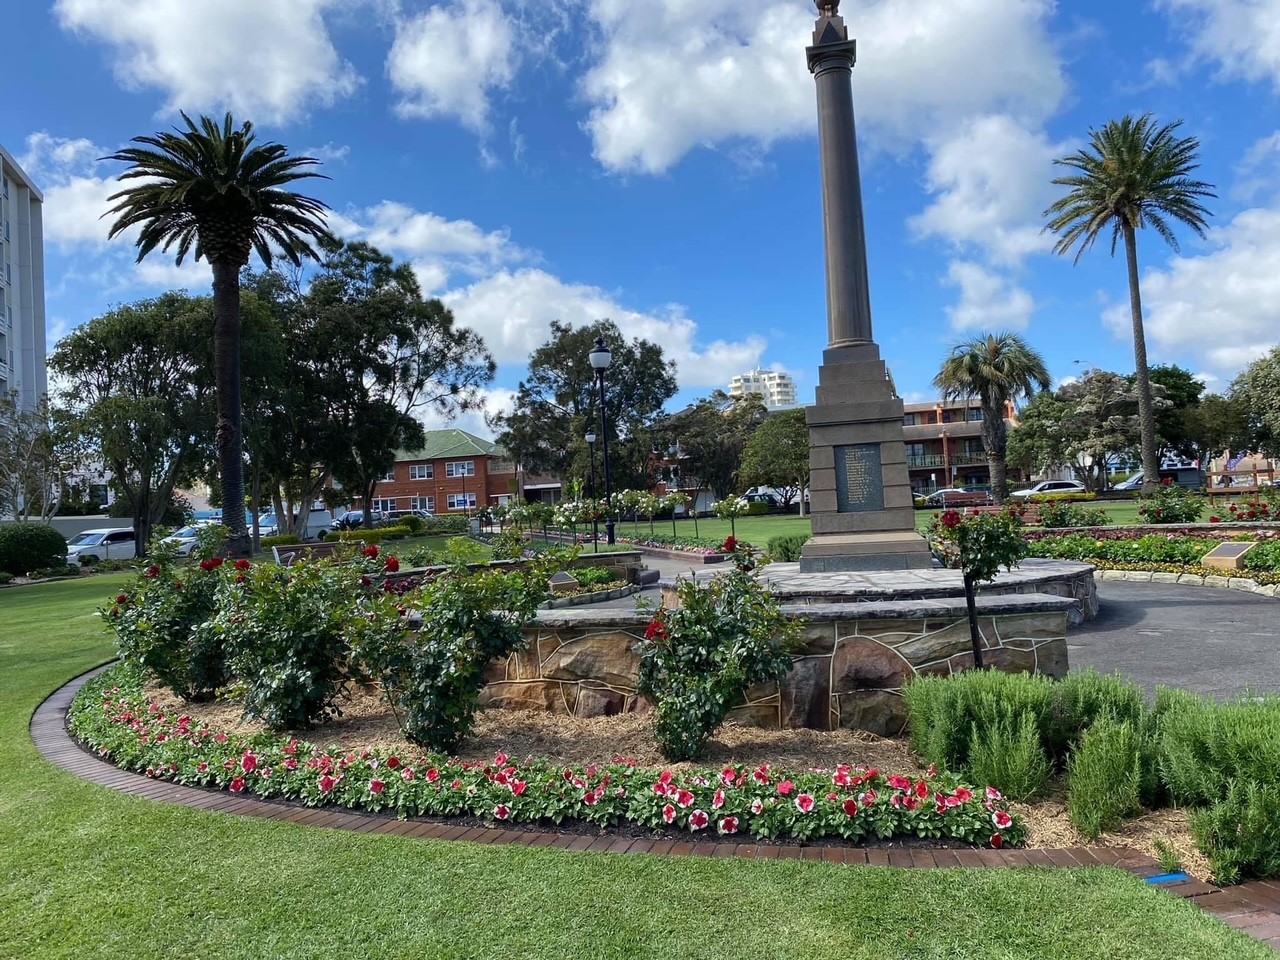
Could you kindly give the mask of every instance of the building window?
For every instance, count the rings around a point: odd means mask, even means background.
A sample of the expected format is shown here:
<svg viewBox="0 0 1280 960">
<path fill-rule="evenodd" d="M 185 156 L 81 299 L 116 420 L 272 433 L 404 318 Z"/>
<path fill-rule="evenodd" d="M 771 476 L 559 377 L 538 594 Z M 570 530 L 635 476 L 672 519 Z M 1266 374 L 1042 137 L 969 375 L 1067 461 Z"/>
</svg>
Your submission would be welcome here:
<svg viewBox="0 0 1280 960">
<path fill-rule="evenodd" d="M 433 479 L 434 475 L 433 464 L 412 464 L 409 468 L 409 479 L 413 481 L 428 480 Z"/>
<path fill-rule="evenodd" d="M 396 478 L 395 476 L 394 467 L 384 475 L 379 478 L 379 482 L 394 482 Z"/>
<path fill-rule="evenodd" d="M 981 408 L 970 408 L 968 412 L 968 421 L 983 421 L 983 412 Z"/>
<path fill-rule="evenodd" d="M 447 494 L 447 507 L 450 511 L 475 509 L 477 500 L 475 492 L 464 494 Z"/>
<path fill-rule="evenodd" d="M 411 501 L 411 509 L 418 511 L 424 511 L 430 513 L 434 513 L 435 509 L 435 501 L 434 496 L 414 496 Z"/>
<path fill-rule="evenodd" d="M 389 513 L 394 512 L 397 508 L 397 502 L 396 498 L 375 498 L 372 502 L 374 511 L 385 513 Z"/>
<path fill-rule="evenodd" d="M 446 463 L 446 477 L 451 478 L 470 477 L 475 476 L 475 466 L 474 461 L 464 461 L 462 462 L 450 462 Z"/>
<path fill-rule="evenodd" d="M 912 426 L 916 424 L 916 418 L 915 414 L 905 414 L 903 420 L 904 426 Z"/>
</svg>

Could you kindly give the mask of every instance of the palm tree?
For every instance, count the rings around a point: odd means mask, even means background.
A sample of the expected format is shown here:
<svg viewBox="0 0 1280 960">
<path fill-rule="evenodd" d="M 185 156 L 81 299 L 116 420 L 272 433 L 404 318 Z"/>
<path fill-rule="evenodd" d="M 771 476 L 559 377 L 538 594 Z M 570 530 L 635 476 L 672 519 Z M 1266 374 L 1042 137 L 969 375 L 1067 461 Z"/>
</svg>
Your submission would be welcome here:
<svg viewBox="0 0 1280 960">
<path fill-rule="evenodd" d="M 932 383 L 941 393 L 944 402 L 978 397 L 983 414 L 981 435 L 989 466 L 994 498 L 998 504 L 1007 498 L 1006 453 L 1008 434 L 1005 417 L 1009 403 L 1032 398 L 1038 391 L 1050 389 L 1051 380 L 1042 356 L 1016 333 L 1005 331 L 975 337 L 954 346 Z"/>
<path fill-rule="evenodd" d="M 285 146 L 272 142 L 256 145 L 252 124 L 246 121 L 236 130 L 229 112 L 221 124 L 202 116 L 198 126 L 183 112 L 186 129 L 133 138 L 134 145 L 105 157 L 132 165 L 118 179 L 139 181 L 108 198 L 118 203 L 108 212 L 117 216 L 108 232 L 111 238 L 138 224 L 138 263 L 158 247 L 167 253 L 173 247 L 179 266 L 189 253 L 207 259 L 213 274 L 214 318 L 213 340 L 217 407 L 217 444 L 225 524 L 231 532 L 224 552 L 240 556 L 250 550 L 244 514 L 238 506 L 244 503 L 240 379 L 240 273 L 254 250 L 269 268 L 276 248 L 297 267 L 304 257 L 317 257 L 308 241 L 328 238 L 324 202 L 285 189 L 290 182 L 324 176 L 304 168 L 320 162 L 307 156 L 290 156 Z"/>
<path fill-rule="evenodd" d="M 1127 260 L 1141 431 L 1144 491 L 1151 492 L 1158 485 L 1160 464 L 1156 443 L 1156 426 L 1145 344 L 1136 247 L 1136 230 L 1149 225 L 1176 251 L 1180 250 L 1170 224 L 1178 221 L 1203 238 L 1210 211 L 1198 201 L 1215 196 L 1211 184 L 1191 178 L 1198 165 L 1199 140 L 1176 135 L 1182 120 L 1159 127 L 1149 113 L 1135 119 L 1131 114 L 1091 132 L 1089 146 L 1054 162 L 1075 171 L 1051 182 L 1069 188 L 1068 193 L 1047 209 L 1047 229 L 1060 235 L 1053 252 L 1064 255 L 1077 245 L 1076 264 L 1104 230 L 1110 227 L 1112 256 L 1123 236 Z"/>
</svg>

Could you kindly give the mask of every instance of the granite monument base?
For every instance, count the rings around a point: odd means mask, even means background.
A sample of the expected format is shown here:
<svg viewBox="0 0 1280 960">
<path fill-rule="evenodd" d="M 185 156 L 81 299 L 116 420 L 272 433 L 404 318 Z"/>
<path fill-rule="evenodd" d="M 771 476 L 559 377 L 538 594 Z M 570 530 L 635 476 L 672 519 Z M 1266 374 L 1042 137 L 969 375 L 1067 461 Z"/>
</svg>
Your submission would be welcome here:
<svg viewBox="0 0 1280 960">
<path fill-rule="evenodd" d="M 800 563 L 803 572 L 927 569 L 933 565 L 927 542 L 917 533 L 903 437 L 903 407 L 874 342 L 861 342 L 826 349 L 820 370 L 815 405 L 805 411 L 810 433 L 810 494 L 813 537 L 804 547 Z"/>
</svg>

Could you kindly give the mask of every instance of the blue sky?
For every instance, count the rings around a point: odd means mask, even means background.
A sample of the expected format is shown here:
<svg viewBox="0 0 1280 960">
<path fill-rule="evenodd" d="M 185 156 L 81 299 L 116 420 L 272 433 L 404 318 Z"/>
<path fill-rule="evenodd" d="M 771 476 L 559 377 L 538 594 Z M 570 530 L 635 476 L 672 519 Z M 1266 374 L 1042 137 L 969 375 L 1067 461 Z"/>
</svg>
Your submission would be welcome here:
<svg viewBox="0 0 1280 960">
<path fill-rule="evenodd" d="M 49 341 L 113 305 L 175 286 L 207 290 L 208 268 L 153 259 L 135 268 L 127 241 L 108 244 L 100 217 L 116 168 L 94 158 L 176 120 L 178 111 L 223 111 L 254 120 L 263 136 L 321 157 L 330 178 L 314 190 L 335 209 L 331 226 L 413 263 L 426 288 L 485 336 L 501 365 L 490 403 L 501 409 L 554 318 L 577 324 L 608 316 L 629 333 L 658 340 L 677 364 L 682 399 L 702 394 L 755 365 L 791 370 L 809 401 L 826 335 L 813 85 L 803 61 L 815 11 L 810 0 L 23 0 L 8 14 L 7 92 L 0 139 L 45 190 Z M 1203 177 L 1219 186 L 1209 238 L 1183 233 L 1180 256 L 1149 234 L 1139 239 L 1152 361 L 1183 363 L 1220 390 L 1243 365 L 1280 340 L 1280 0 L 845 0 L 841 10 L 860 44 L 855 79 L 876 338 L 905 398 L 921 401 L 948 346 L 969 334 L 1006 326 L 1022 330 L 1061 380 L 1088 366 L 1132 370 L 1124 265 L 1099 246 L 1078 265 L 1051 255 L 1039 214 L 1054 197 L 1052 159 L 1077 147 L 1090 127 L 1127 112 L 1151 111 L 1202 139 Z"/>
</svg>

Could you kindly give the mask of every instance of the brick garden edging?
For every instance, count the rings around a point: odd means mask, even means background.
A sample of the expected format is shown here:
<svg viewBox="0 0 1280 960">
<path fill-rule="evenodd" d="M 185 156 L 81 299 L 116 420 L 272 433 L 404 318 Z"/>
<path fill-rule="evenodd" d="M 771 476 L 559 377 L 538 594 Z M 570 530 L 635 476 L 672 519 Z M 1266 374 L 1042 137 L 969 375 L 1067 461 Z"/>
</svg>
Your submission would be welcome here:
<svg viewBox="0 0 1280 960">
<path fill-rule="evenodd" d="M 300 825 L 437 840 L 456 840 L 495 845 L 507 844 L 586 852 L 769 859 L 795 859 L 856 866 L 883 866 L 899 868 L 1115 867 L 1147 880 L 1165 873 L 1155 859 L 1128 848 L 1088 848 L 997 850 L 906 848 L 864 848 L 818 844 L 803 846 L 712 839 L 680 840 L 563 834 L 547 831 L 485 827 L 475 828 L 336 809 L 313 808 L 246 797 L 151 779 L 119 768 L 86 752 L 66 731 L 67 710 L 79 689 L 106 666 L 93 669 L 58 688 L 37 707 L 30 722 L 30 736 L 39 753 L 54 765 L 92 783 L 159 802 L 182 805 L 208 811 L 277 820 Z M 1229 925 L 1280 951 L 1280 881 L 1252 881 L 1225 889 L 1193 879 L 1158 884 L 1170 894 L 1185 898 Z"/>
</svg>

